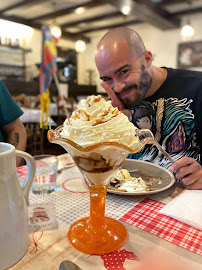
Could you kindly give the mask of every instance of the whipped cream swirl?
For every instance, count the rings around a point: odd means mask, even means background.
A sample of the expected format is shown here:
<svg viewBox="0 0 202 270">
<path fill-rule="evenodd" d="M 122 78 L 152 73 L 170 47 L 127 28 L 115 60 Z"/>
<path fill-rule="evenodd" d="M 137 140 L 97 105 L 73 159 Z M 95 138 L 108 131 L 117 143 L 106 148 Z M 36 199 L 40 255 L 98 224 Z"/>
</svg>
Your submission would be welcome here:
<svg viewBox="0 0 202 270">
<path fill-rule="evenodd" d="M 86 100 L 82 99 L 78 105 L 78 109 L 73 112 L 70 121 L 66 119 L 63 126 L 63 130 L 61 131 L 61 135 L 63 138 L 67 138 L 84 147 L 90 146 L 102 142 L 115 142 L 126 145 L 131 148 L 137 144 L 138 139 L 135 135 L 137 128 L 133 124 L 129 122 L 128 118 L 123 113 L 118 110 L 118 108 L 111 105 L 111 101 L 107 101 L 99 95 L 95 96 L 91 95 Z"/>
</svg>

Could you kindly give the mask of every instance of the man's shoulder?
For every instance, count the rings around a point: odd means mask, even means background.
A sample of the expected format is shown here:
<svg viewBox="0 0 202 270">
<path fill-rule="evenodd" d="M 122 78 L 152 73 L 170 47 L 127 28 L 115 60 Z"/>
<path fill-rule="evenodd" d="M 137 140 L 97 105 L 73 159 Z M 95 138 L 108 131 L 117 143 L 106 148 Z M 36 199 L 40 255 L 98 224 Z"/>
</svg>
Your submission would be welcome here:
<svg viewBox="0 0 202 270">
<path fill-rule="evenodd" d="M 198 71 L 190 70 L 180 69 L 166 68 L 168 72 L 168 76 L 173 77 L 185 78 L 189 78 L 191 79 L 195 78 L 200 80 L 201 79 L 202 81 L 202 72 Z"/>
<path fill-rule="evenodd" d="M 196 98 L 196 95 L 201 97 L 202 87 L 202 72 L 195 71 L 189 70 L 175 69 L 164 67 L 161 68 L 166 68 L 168 73 L 167 76 L 166 80 L 164 82 L 156 92 L 149 98 L 148 97 L 148 101 L 152 102 L 160 98 L 168 98 L 172 97 L 180 99 L 186 98 L 191 99 Z"/>
</svg>

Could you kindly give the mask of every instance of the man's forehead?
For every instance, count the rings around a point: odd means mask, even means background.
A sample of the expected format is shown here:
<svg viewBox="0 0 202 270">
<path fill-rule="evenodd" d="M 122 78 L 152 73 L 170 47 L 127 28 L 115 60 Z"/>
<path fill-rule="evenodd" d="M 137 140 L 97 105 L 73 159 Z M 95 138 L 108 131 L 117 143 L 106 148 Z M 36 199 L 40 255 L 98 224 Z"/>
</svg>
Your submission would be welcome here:
<svg viewBox="0 0 202 270">
<path fill-rule="evenodd" d="M 104 38 L 98 45 L 98 48 L 103 49 L 116 49 L 123 46 L 125 47 L 129 47 L 129 45 L 127 41 L 121 38 L 109 37 Z"/>
<path fill-rule="evenodd" d="M 104 42 L 104 40 L 100 43 L 96 53 L 96 58 L 104 58 L 102 59 L 109 57 L 117 57 L 119 58 L 120 56 L 132 58 L 138 58 L 137 53 L 134 46 L 131 46 L 126 40 L 120 39 L 114 40 L 106 39 L 106 42 Z"/>
</svg>

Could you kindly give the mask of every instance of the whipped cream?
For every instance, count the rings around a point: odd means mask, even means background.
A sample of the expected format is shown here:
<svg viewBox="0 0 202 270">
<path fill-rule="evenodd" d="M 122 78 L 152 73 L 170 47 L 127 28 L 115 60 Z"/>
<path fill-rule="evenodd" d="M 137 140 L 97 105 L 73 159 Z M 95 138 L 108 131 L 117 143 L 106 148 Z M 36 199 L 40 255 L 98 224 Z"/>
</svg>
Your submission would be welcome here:
<svg viewBox="0 0 202 270">
<path fill-rule="evenodd" d="M 134 177 L 129 181 L 125 182 L 118 188 L 121 190 L 126 190 L 127 192 L 144 191 L 148 190 L 148 187 L 143 179 L 140 177 L 136 178 Z"/>
<path fill-rule="evenodd" d="M 118 171 L 111 180 L 110 182 L 112 186 L 114 186 L 113 184 L 114 182 L 115 186 L 118 190 L 122 190 L 127 192 L 131 192 L 144 191 L 148 190 L 149 188 L 145 181 L 140 177 L 136 178 L 137 177 L 131 177 L 130 173 L 125 169 L 120 169 L 122 170 L 118 170 Z"/>
<path fill-rule="evenodd" d="M 118 110 L 118 108 L 111 105 L 111 101 L 107 101 L 99 95 L 97 96 L 91 95 L 86 100 L 82 99 L 78 105 L 77 110 L 73 112 L 69 122 L 68 118 L 65 120 L 61 134 L 62 137 L 67 138 L 84 147 L 90 146 L 98 143 L 105 142 L 115 142 L 126 145 L 131 148 L 135 148 L 139 138 L 135 137 L 137 128 L 133 124 L 129 122 L 128 118 L 123 113 Z"/>
</svg>

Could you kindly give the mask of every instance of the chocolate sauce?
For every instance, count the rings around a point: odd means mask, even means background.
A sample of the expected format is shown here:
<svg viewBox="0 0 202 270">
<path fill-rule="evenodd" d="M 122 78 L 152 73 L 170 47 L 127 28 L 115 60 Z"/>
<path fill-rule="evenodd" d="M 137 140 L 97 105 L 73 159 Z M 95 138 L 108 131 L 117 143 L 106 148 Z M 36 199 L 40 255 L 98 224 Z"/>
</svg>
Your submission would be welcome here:
<svg viewBox="0 0 202 270">
<path fill-rule="evenodd" d="M 102 173 L 113 170 L 116 168 L 117 168 L 122 164 L 118 164 L 111 160 L 108 160 L 108 161 L 99 154 L 97 153 L 92 153 L 92 155 L 88 157 L 82 156 L 73 156 L 73 158 L 75 162 L 79 169 L 91 173 Z"/>
</svg>

